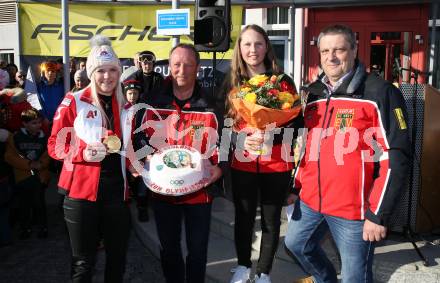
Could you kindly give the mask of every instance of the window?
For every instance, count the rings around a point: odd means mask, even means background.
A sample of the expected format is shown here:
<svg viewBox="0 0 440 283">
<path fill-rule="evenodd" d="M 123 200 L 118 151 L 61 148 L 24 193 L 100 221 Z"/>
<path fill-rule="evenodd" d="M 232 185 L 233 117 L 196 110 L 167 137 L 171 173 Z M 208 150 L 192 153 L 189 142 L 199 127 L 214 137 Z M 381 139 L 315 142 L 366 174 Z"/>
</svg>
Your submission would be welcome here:
<svg viewBox="0 0 440 283">
<path fill-rule="evenodd" d="M 272 8 L 267 8 L 267 24 L 288 24 L 289 20 L 288 16 L 289 14 L 289 8 L 287 7 L 274 7 Z"/>
<path fill-rule="evenodd" d="M 14 53 L 6 53 L 9 51 L 2 52 L 4 51 L 0 50 L 0 60 L 3 60 L 7 62 L 8 63 L 14 63 Z"/>
</svg>

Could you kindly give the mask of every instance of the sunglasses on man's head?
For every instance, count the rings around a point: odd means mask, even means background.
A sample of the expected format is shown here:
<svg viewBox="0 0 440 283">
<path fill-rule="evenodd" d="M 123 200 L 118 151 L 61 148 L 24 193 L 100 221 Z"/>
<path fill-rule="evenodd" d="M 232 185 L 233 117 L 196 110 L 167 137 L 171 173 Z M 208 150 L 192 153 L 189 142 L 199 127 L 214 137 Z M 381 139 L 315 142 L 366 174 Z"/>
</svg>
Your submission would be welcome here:
<svg viewBox="0 0 440 283">
<path fill-rule="evenodd" d="M 150 54 L 144 54 L 146 55 L 142 55 L 139 57 L 139 61 L 142 62 L 146 63 L 155 62 L 156 59 L 154 55 Z"/>
</svg>

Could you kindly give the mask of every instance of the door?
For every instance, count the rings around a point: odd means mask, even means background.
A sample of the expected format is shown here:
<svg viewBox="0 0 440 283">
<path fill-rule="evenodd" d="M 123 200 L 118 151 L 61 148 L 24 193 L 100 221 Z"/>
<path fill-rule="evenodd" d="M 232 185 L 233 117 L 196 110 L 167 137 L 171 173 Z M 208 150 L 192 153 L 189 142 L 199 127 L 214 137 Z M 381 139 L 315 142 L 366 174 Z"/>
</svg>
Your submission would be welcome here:
<svg viewBox="0 0 440 283">
<path fill-rule="evenodd" d="M 404 69 L 410 69 L 411 43 L 410 45 L 411 32 L 392 31 L 394 32 L 371 32 L 370 37 L 370 59 L 369 66 L 370 72 L 375 72 L 386 80 L 397 83 L 404 82 L 409 82 L 410 78 L 410 72 Z"/>
<path fill-rule="evenodd" d="M 272 46 L 274 50 L 277 60 L 278 64 L 285 73 L 289 73 L 288 66 L 289 68 L 288 61 L 288 37 L 286 36 L 270 36 L 269 39 Z"/>
</svg>

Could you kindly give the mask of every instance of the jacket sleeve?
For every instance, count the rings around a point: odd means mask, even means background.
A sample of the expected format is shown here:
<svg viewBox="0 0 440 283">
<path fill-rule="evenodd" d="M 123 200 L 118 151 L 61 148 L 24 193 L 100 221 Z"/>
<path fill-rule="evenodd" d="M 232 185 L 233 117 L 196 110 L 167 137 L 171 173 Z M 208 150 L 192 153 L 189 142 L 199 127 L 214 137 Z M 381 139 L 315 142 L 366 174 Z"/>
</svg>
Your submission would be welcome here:
<svg viewBox="0 0 440 283">
<path fill-rule="evenodd" d="M 19 153 L 14 143 L 14 137 L 11 133 L 8 138 L 6 150 L 5 155 L 5 161 L 13 167 L 22 170 L 30 170 L 30 166 L 29 162 L 30 160 L 19 154 Z"/>
<path fill-rule="evenodd" d="M 69 161 L 73 163 L 79 163 L 86 162 L 83 158 L 83 153 L 85 146 L 75 134 L 74 127 L 74 123 L 76 116 L 76 110 L 75 99 L 73 95 L 68 93 L 56 111 L 53 122 L 51 134 L 48 140 L 48 152 L 49 156 L 57 160 Z"/>
<path fill-rule="evenodd" d="M 410 143 L 407 123 L 408 117 L 404 99 L 400 91 L 392 85 L 387 83 L 382 92 L 377 94 L 378 98 L 378 113 L 375 125 L 379 131 L 376 131 L 375 139 L 381 149 L 380 155 L 377 160 L 374 160 L 377 169 L 371 190 L 367 200 L 369 205 L 365 217 L 369 220 L 377 224 L 386 225 L 395 205 L 399 198 L 402 192 L 406 190 L 408 183 L 408 174 L 410 167 L 411 148 Z"/>
<path fill-rule="evenodd" d="M 223 111 L 217 107 L 217 104 L 212 100 L 209 101 L 209 107 L 205 110 L 207 110 L 212 113 L 212 117 L 209 122 L 209 126 L 214 129 L 217 135 L 216 140 L 214 141 L 207 140 L 208 145 L 213 145 L 210 147 L 214 147 L 212 153 L 211 157 L 209 159 L 213 165 L 220 165 L 219 158 L 220 143 L 222 131 L 224 125 L 223 116 Z M 211 139 L 210 135 L 208 135 L 207 139 Z"/>
<path fill-rule="evenodd" d="M 45 169 L 49 168 L 50 162 L 50 158 L 47 151 L 46 151 L 40 156 L 39 160 L 41 164 L 41 166 L 44 170 Z"/>
</svg>

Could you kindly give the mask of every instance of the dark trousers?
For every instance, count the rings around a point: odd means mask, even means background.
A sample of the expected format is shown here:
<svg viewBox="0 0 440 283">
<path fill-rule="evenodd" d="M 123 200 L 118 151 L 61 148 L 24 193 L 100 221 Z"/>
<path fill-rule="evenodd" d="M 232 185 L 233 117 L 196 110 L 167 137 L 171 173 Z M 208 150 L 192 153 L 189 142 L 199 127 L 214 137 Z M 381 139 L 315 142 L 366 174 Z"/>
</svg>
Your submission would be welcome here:
<svg viewBox="0 0 440 283">
<path fill-rule="evenodd" d="M 256 273 L 262 273 L 269 274 L 271 270 L 274 256 L 278 246 L 281 221 L 280 219 L 282 206 L 285 200 L 288 188 L 291 172 L 271 173 L 255 173 L 236 170 L 232 168 L 232 182 L 233 198 L 235 209 L 235 223 L 234 230 L 235 244 L 238 260 L 238 265 L 251 267 L 251 247 L 258 200 L 260 200 L 262 237 L 260 247 L 260 253 Z"/>
<path fill-rule="evenodd" d="M 19 206 L 19 213 L 20 225 L 22 229 L 30 229 L 32 222 L 33 217 L 37 225 L 41 228 L 47 228 L 47 221 L 46 202 L 45 197 L 46 185 L 40 182 L 39 178 L 36 176 L 31 176 L 23 181 L 16 184 L 16 191 L 18 192 Z"/>
<path fill-rule="evenodd" d="M 161 247 L 161 260 L 163 272 L 167 283 L 181 283 L 185 282 L 192 283 L 201 283 L 205 281 L 205 276 L 207 257 L 207 250 L 210 226 L 211 210 L 211 204 L 172 204 L 158 200 L 154 200 L 153 206 L 156 225 Z M 187 250 L 186 265 L 183 258 L 181 244 L 182 220 L 185 224 L 185 233 Z"/>
<path fill-rule="evenodd" d="M 77 200 L 66 197 L 64 201 L 64 214 L 70 238 L 72 253 L 72 265 L 71 270 L 73 282 L 91 282 L 92 278 L 92 273 L 95 262 L 97 248 L 97 244 L 101 231 L 103 236 L 106 256 L 105 275 L 105 282 L 123 282 L 123 277 L 125 269 L 127 248 L 130 228 L 130 213 L 127 203 L 123 202 L 110 203 L 94 202 L 83 200 Z"/>
</svg>

